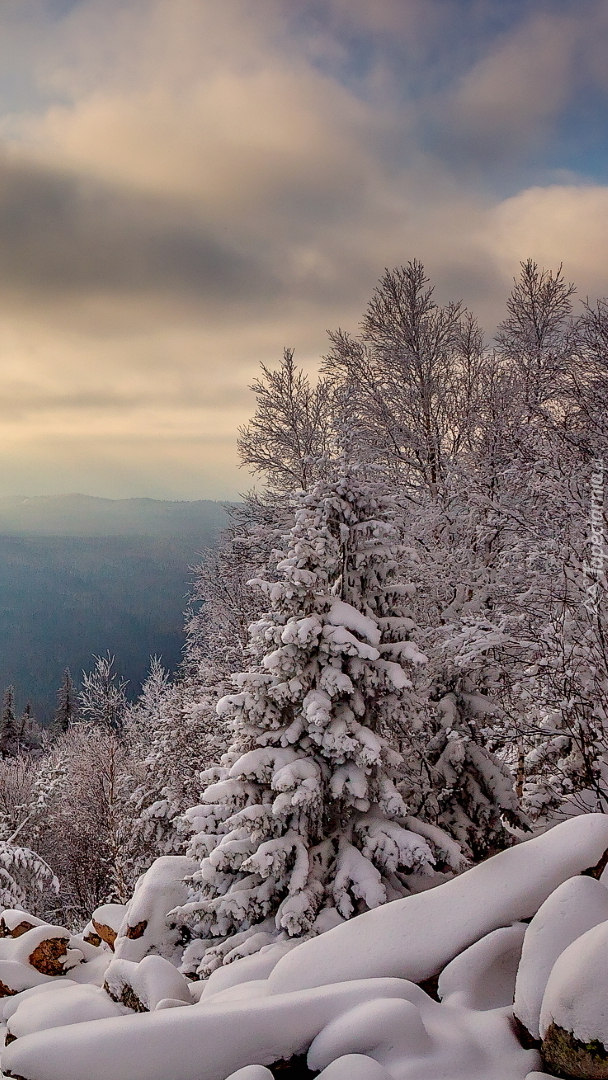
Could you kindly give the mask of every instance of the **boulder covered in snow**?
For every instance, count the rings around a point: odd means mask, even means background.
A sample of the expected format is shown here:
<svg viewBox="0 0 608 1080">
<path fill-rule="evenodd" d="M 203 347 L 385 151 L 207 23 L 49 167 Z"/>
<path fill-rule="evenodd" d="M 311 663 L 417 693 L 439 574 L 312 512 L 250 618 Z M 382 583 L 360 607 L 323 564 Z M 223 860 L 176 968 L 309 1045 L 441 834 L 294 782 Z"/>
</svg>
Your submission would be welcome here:
<svg viewBox="0 0 608 1080">
<path fill-rule="evenodd" d="M 181 951 L 178 947 L 180 932 L 171 913 L 173 909 L 185 903 L 189 891 L 184 879 L 198 870 L 198 862 L 185 856 L 164 856 L 155 860 L 147 872 L 139 878 L 114 944 L 115 955 L 119 958 L 138 962 L 151 952 L 171 960 L 180 958 Z"/>
<path fill-rule="evenodd" d="M 187 981 L 169 961 L 158 955 L 149 955 L 138 963 L 122 959 L 114 959 L 108 967 L 105 974 L 104 989 L 113 1000 L 136 1012 L 153 1011 L 164 998 L 185 1004 L 193 1004 Z"/>
<path fill-rule="evenodd" d="M 26 930 L 15 937 L 10 936 L 0 939 L 0 996 L 8 996 L 38 984 L 46 979 L 64 975 L 83 960 L 83 951 L 70 947 L 72 934 L 64 928 L 42 923 Z"/>
<path fill-rule="evenodd" d="M 514 1014 L 534 1040 L 540 1037 L 540 1014 L 545 989 L 552 969 L 561 953 L 574 941 L 593 927 L 608 920 L 608 888 L 590 876 L 577 876 L 566 881 L 553 892 L 541 906 L 526 930 L 515 990 Z"/>
<path fill-rule="evenodd" d="M 4 909 L 0 917 L 0 938 L 10 937 L 15 938 L 35 927 L 43 924 L 43 920 L 36 917 L 21 909 Z"/>
<path fill-rule="evenodd" d="M 569 945 L 556 960 L 549 977 L 543 998 L 540 1021 L 540 1032 L 542 1039 L 542 1052 L 547 1068 L 558 1075 L 585 1077 L 601 1080 L 608 1078 L 608 920 L 589 930 Z"/>
<path fill-rule="evenodd" d="M 103 904 L 94 911 L 90 922 L 84 931 L 84 939 L 94 946 L 99 946 L 103 942 L 109 946 L 112 951 L 114 950 L 114 943 L 119 930 L 125 918 L 127 909 L 125 904 Z"/>
<path fill-rule="evenodd" d="M 41 992 L 29 996 L 19 995 L 22 999 L 8 1018 L 6 1040 L 7 1045 L 16 1039 L 38 1031 L 122 1015 L 128 1012 L 109 997 L 101 988 L 90 985 L 78 985 L 70 982 L 65 985 L 59 984 L 60 992 L 46 985 Z"/>
</svg>

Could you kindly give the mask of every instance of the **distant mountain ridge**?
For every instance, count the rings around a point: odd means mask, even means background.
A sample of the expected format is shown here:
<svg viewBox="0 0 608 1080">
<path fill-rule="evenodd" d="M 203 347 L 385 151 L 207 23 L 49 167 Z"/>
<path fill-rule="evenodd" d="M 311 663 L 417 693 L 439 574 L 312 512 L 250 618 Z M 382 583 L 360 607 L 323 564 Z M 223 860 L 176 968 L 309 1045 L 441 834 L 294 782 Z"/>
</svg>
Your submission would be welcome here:
<svg viewBox="0 0 608 1080">
<path fill-rule="evenodd" d="M 181 501 L 156 500 L 147 498 L 109 499 L 79 494 L 67 494 L 56 496 L 6 496 L 0 498 L 0 535 L 99 536 L 147 536 L 200 535 L 223 528 L 227 520 L 226 507 L 231 504 L 211 500 Z"/>
<path fill-rule="evenodd" d="M 114 653 L 120 673 L 128 679 L 130 695 L 136 696 L 153 654 L 161 655 L 166 668 L 173 671 L 180 663 L 183 644 L 183 613 L 192 576 L 191 567 L 200 562 L 202 552 L 214 545 L 228 521 L 228 504 L 206 500 L 180 502 L 146 499 L 113 500 L 81 495 L 0 498 L 0 691 L 11 683 L 15 687 L 19 709 L 29 700 L 40 718 L 47 720 L 52 716 L 63 671 L 69 666 L 76 681 L 93 664 L 93 654 Z"/>
</svg>

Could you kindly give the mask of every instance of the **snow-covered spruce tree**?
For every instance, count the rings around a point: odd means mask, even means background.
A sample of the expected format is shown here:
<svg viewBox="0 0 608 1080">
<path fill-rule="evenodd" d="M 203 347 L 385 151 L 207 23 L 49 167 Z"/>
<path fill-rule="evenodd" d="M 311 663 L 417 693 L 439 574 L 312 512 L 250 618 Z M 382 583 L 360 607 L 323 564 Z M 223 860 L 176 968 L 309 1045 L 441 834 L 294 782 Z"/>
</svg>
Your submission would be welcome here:
<svg viewBox="0 0 608 1080">
<path fill-rule="evenodd" d="M 15 701 L 14 688 L 10 686 L 5 689 L 3 696 L 2 709 L 0 721 L 0 756 L 5 757 L 15 757 L 19 752 L 19 727 L 15 712 Z"/>
<path fill-rule="evenodd" d="M 65 668 L 60 687 L 57 692 L 57 704 L 52 724 L 53 731 L 57 734 L 66 732 L 71 725 L 77 721 L 79 714 L 77 690 L 74 685 L 69 668 Z"/>
<path fill-rule="evenodd" d="M 233 719 L 237 737 L 221 768 L 208 771 L 203 803 L 186 814 L 196 833 L 189 852 L 202 862 L 192 882 L 191 902 L 179 910 L 197 936 L 184 957 L 185 970 L 204 976 L 224 962 L 257 950 L 271 941 L 318 932 L 343 919 L 407 893 L 411 876 L 432 872 L 436 856 L 454 868 L 463 864 L 459 847 L 438 829 L 413 821 L 394 783 L 404 763 L 380 733 L 398 717 L 416 739 L 417 718 L 407 668 L 425 660 L 410 637 L 413 624 L 406 612 L 411 586 L 398 580 L 399 531 L 396 501 L 376 484 L 359 478 L 355 470 L 347 467 L 335 482 L 320 481 L 310 494 L 301 496 L 285 559 L 279 563 L 280 581 L 256 581 L 269 603 L 269 611 L 251 627 L 250 648 L 253 663 L 250 670 L 235 677 L 237 692 L 219 701 L 218 712 Z"/>
</svg>

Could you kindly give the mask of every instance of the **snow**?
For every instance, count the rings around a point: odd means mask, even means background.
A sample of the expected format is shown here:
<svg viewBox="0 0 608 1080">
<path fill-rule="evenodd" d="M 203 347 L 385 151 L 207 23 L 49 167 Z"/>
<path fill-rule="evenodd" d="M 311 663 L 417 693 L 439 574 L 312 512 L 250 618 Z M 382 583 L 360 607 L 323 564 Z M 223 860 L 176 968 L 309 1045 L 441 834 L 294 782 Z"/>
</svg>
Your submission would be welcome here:
<svg viewBox="0 0 608 1080">
<path fill-rule="evenodd" d="M 418 983 L 440 972 L 457 955 L 495 929 L 532 917 L 554 889 L 564 881 L 598 862 L 608 845 L 608 816 L 591 814 L 565 821 L 548 832 L 516 847 L 507 850 L 430 891 L 407 897 L 367 912 L 321 936 L 304 942 L 279 962 L 269 977 L 272 992 L 278 993 L 325 985 L 331 982 L 392 976 Z"/>
<path fill-rule="evenodd" d="M 527 927 L 525 923 L 516 923 L 512 926 L 495 930 L 468 948 L 448 964 L 439 977 L 438 995 L 443 1002 L 453 1005 L 460 1005 L 471 1009 L 484 1010 L 511 1006 L 524 937 Z"/>
<path fill-rule="evenodd" d="M 541 906 L 528 927 L 524 941 L 521 963 L 518 972 L 515 994 L 514 1013 L 533 1037 L 538 1038 L 541 1007 L 547 981 L 552 969 L 560 954 L 574 941 L 592 927 L 608 919 L 608 889 L 598 881 L 589 876 L 571 878 L 558 887 Z"/>
<path fill-rule="evenodd" d="M 16 938 L 6 938 L 0 939 L 0 963 L 11 962 L 18 964 L 31 965 L 35 950 L 45 942 L 55 939 L 59 939 L 65 943 L 65 952 L 56 960 L 65 972 L 77 964 L 83 959 L 83 950 L 67 948 L 71 938 L 70 932 L 64 928 L 47 924 L 42 924 L 32 928 Z"/>
<path fill-rule="evenodd" d="M 64 990 L 77 984 L 73 981 L 67 978 L 49 979 L 47 982 L 39 984 L 12 996 L 4 998 L 0 1006 L 0 1015 L 5 1022 L 9 1020 L 21 1003 L 33 997 L 37 997 L 48 992 L 54 993 Z"/>
<path fill-rule="evenodd" d="M 234 985 L 266 979 L 281 958 L 296 946 L 293 942 L 278 942 L 267 946 L 258 952 L 216 969 L 206 981 L 191 984 L 191 992 L 197 993 L 200 986 L 199 998 L 208 998 Z"/>
<path fill-rule="evenodd" d="M 272 1072 L 263 1066 L 257 1065 L 250 1065 L 238 1070 L 234 1073 L 226 1080 L 274 1080 Z"/>
<path fill-rule="evenodd" d="M 437 1003 L 416 986 L 409 984 L 409 992 L 400 999 L 388 999 L 380 993 L 374 1000 L 353 1008 L 327 1024 L 311 1045 L 307 1061 L 311 1069 L 324 1069 L 337 1059 L 352 1055 L 364 1055 L 383 1067 L 396 1080 L 490 1080 L 523 1077 L 539 1062 L 537 1054 L 521 1048 L 509 1024 L 506 1011 L 478 1013 Z M 358 1074 L 364 1076 L 363 1069 L 359 1065 Z"/>
<path fill-rule="evenodd" d="M 327 1066 L 320 1075 L 324 1080 L 390 1080 L 391 1074 L 373 1059 L 366 1055 L 354 1054 L 349 1054 L 336 1059 Z"/>
<path fill-rule="evenodd" d="M 539 1064 L 538 1054 L 520 1047 L 507 1018 L 500 1010 L 483 1014 L 435 1003 L 420 988 L 404 980 L 379 978 L 262 998 L 194 1005 L 151 1013 L 105 1019 L 28 1035 L 10 1044 L 3 1054 L 3 1069 L 30 1080 L 109 1080 L 221 1080 L 248 1065 L 268 1065 L 310 1049 L 308 1061 L 313 1069 L 325 1068 L 336 1057 L 363 1053 L 387 1069 L 395 1080 L 492 1080 L 521 1080 Z M 372 1065 L 371 1077 L 383 1075 Z"/>
<path fill-rule="evenodd" d="M 192 1001 L 187 981 L 169 961 L 158 955 L 151 955 L 145 957 L 140 963 L 118 958 L 113 960 L 106 970 L 104 986 L 115 1001 L 120 1001 L 125 989 L 130 989 L 146 1010 L 153 1011 L 161 1000 L 170 998 L 189 1005 Z"/>
<path fill-rule="evenodd" d="M 608 919 L 589 929 L 559 953 L 568 934 L 576 935 L 586 919 L 603 916 L 608 890 L 593 878 L 573 876 L 598 863 L 608 845 L 608 817 L 591 815 L 569 819 L 547 833 L 500 854 L 432 890 L 388 903 L 300 944 L 277 942 L 217 970 L 206 983 L 188 984 L 168 959 L 150 951 L 138 962 L 115 957 L 104 947 L 96 958 L 80 964 L 69 974 L 96 973 L 99 957 L 105 961 L 108 992 L 71 978 L 52 978 L 4 1003 L 9 1034 L 17 1036 L 2 1052 L 3 1072 L 30 1080 L 178 1080 L 270 1080 L 269 1065 L 306 1053 L 309 1067 L 328 1080 L 543 1080 L 539 1053 L 521 1048 L 513 1025 L 511 1004 L 520 949 L 526 944 L 529 966 L 537 955 L 540 982 L 557 954 L 544 996 L 540 1031 L 554 1020 L 584 1040 L 608 1038 L 603 987 L 608 964 Z M 170 919 L 159 917 L 161 892 L 166 901 L 174 896 L 169 863 L 158 860 L 145 908 L 161 936 L 171 930 Z M 127 986 L 149 1012 L 134 1012 L 116 1001 Z M 440 971 L 437 1002 L 415 983 Z M 16 969 L 37 974 L 27 963 L 6 960 Z M 247 933 L 240 943 L 233 951 L 247 947 Z M 529 927 L 520 921 L 535 916 Z M 49 927 L 34 930 L 43 937 Z"/>
<path fill-rule="evenodd" d="M 540 1032 L 543 1037 L 552 1022 L 574 1034 L 575 1038 L 585 1043 L 598 1040 L 608 1047 L 608 1010 L 606 1006 L 608 987 L 608 920 L 594 927 L 570 944 L 557 959 L 548 980 L 542 1004 L 540 1023 Z"/>
<path fill-rule="evenodd" d="M 8 1019 L 7 1032 L 18 1038 L 37 1032 L 60 1026 L 79 1024 L 88 1021 L 123 1015 L 128 1011 L 114 1002 L 102 989 L 89 985 L 69 985 L 58 992 L 47 987 L 45 993 L 28 997 L 20 1002 Z"/>
</svg>

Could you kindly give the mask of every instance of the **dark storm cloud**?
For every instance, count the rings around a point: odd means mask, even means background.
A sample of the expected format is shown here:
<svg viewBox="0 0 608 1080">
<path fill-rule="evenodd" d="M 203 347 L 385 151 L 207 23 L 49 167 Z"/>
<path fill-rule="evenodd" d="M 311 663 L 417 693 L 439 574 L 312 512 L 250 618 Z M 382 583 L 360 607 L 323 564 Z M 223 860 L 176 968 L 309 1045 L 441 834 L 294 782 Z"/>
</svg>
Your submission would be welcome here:
<svg viewBox="0 0 608 1080">
<path fill-rule="evenodd" d="M 6 288 L 49 295 L 78 293 L 98 290 L 124 293 L 153 291 L 201 302 L 239 303 L 274 294 L 278 284 L 262 264 L 212 235 L 196 217 L 171 199 L 153 198 L 88 178 L 76 177 L 31 165 L 19 164 L 5 160 L 0 162 L 0 284 Z"/>
</svg>

